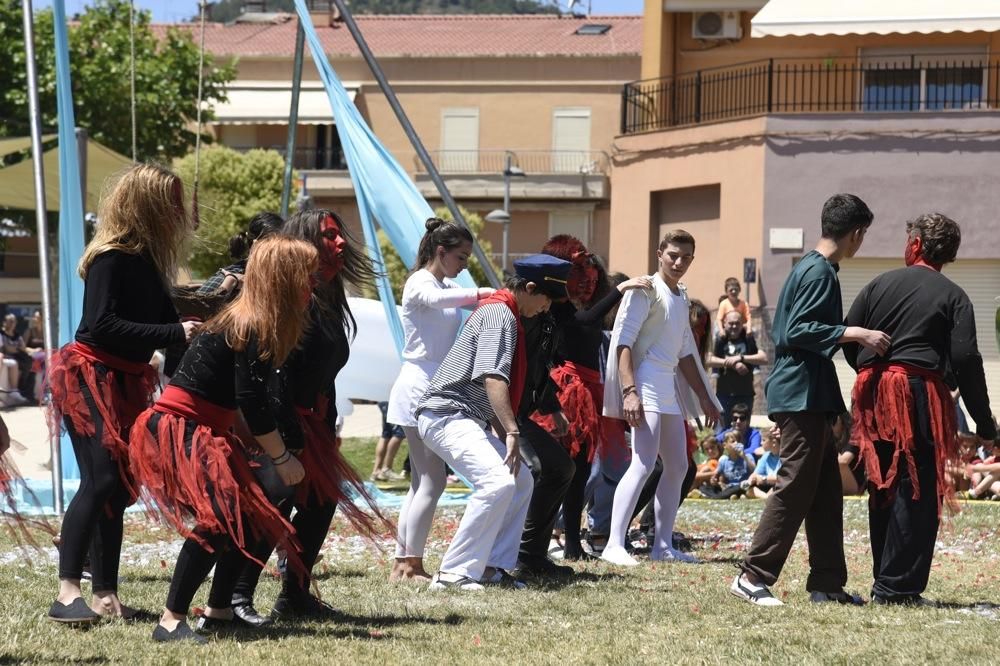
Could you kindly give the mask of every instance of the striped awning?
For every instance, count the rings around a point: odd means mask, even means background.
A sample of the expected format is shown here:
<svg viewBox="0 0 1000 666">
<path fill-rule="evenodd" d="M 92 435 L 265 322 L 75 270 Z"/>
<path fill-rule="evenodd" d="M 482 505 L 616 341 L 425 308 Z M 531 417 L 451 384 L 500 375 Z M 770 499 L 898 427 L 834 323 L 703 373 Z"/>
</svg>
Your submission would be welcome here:
<svg viewBox="0 0 1000 666">
<path fill-rule="evenodd" d="M 752 19 L 752 37 L 771 37 L 821 35 L 934 33 L 971 32 L 981 31 L 990 32 L 1000 31 L 1000 0 L 771 0 Z"/>
</svg>

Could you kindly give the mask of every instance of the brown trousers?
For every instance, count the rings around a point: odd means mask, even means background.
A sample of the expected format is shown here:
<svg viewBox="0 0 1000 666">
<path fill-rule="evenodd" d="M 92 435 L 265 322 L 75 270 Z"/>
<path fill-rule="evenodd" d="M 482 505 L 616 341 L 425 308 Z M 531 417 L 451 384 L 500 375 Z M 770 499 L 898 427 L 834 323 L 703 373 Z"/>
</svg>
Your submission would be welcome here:
<svg viewBox="0 0 1000 666">
<path fill-rule="evenodd" d="M 774 418 L 781 431 L 779 456 L 781 461 L 775 490 L 766 502 L 750 548 L 741 566 L 744 571 L 755 575 L 765 584 L 772 585 L 777 581 L 800 527 L 804 521 L 809 552 L 810 571 L 806 585 L 808 591 L 834 592 L 842 590 L 848 578 L 843 545 L 843 497 L 839 467 L 828 414 L 821 412 L 777 413 Z"/>
</svg>

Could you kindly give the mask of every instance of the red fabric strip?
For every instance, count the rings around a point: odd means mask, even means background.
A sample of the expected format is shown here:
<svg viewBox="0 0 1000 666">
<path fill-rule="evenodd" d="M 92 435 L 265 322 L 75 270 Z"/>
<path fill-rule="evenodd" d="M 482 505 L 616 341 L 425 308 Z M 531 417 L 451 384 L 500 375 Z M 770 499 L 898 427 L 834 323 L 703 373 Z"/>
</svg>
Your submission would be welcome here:
<svg viewBox="0 0 1000 666">
<path fill-rule="evenodd" d="M 208 401 L 182 388 L 168 384 L 154 406 L 155 410 L 162 413 L 173 414 L 206 426 L 220 435 L 228 433 L 233 429 L 236 418 L 236 410 L 222 407 Z"/>
<path fill-rule="evenodd" d="M 527 373 L 526 344 L 525 333 L 516 299 L 513 293 L 506 289 L 502 289 L 495 292 L 491 296 L 479 301 L 476 309 L 491 303 L 501 303 L 507 306 L 513 314 L 517 323 L 517 344 L 513 359 L 509 392 L 512 409 L 516 413 L 519 407 L 525 384 Z"/>
<path fill-rule="evenodd" d="M 586 446 L 588 462 L 592 462 L 604 439 L 601 415 L 603 408 L 603 385 L 598 371 L 570 362 L 565 363 L 551 370 L 550 375 L 558 388 L 558 399 L 564 415 L 570 424 L 566 436 L 559 438 L 573 458 Z M 555 432 L 556 428 L 553 416 L 537 413 L 532 414 L 532 419 L 551 434 Z"/>
</svg>

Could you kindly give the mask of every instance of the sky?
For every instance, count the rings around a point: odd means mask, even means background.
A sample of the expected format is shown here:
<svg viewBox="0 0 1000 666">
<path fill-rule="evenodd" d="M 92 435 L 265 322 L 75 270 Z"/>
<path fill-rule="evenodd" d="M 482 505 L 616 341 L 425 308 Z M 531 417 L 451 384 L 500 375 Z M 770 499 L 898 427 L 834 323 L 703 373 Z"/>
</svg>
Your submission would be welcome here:
<svg viewBox="0 0 1000 666">
<path fill-rule="evenodd" d="M 151 10 L 153 15 L 153 20 L 157 22 L 177 22 L 191 18 L 198 13 L 198 0 L 136 0 L 136 7 Z M 643 0 L 590 0 L 591 10 L 593 15 L 610 14 L 642 14 Z M 92 0 L 65 0 L 65 4 L 67 15 L 71 15 L 81 12 L 86 5 L 92 4 Z M 51 6 L 52 0 L 36 0 L 33 4 L 36 9 Z M 569 3 L 565 0 L 560 0 L 560 4 L 564 6 Z M 587 5 L 588 0 L 583 0 L 583 6 Z"/>
</svg>

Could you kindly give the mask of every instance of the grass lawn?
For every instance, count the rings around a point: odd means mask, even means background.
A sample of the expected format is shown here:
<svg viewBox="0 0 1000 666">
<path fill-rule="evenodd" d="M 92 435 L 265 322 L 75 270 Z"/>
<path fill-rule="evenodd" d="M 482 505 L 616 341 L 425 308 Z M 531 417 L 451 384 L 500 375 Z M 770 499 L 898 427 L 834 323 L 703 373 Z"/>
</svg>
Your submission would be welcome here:
<svg viewBox="0 0 1000 666">
<path fill-rule="evenodd" d="M 151 623 L 108 622 L 82 632 L 49 622 L 43 617 L 56 592 L 56 568 L 53 550 L 26 555 L 16 550 L 5 533 L 0 543 L 0 663 L 111 662 L 136 663 L 457 664 L 825 662 L 844 663 L 997 663 L 996 637 L 1000 635 L 1000 609 L 975 603 L 1000 601 L 1000 538 L 996 530 L 1000 505 L 972 502 L 942 530 L 928 595 L 949 605 L 938 609 L 820 606 L 810 605 L 803 589 L 808 562 L 801 535 L 775 593 L 787 603 L 779 609 L 758 609 L 731 596 L 727 589 L 763 506 L 760 501 L 687 501 L 678 516 L 678 528 L 694 539 L 701 565 L 648 563 L 627 571 L 597 563 L 577 564 L 578 575 L 571 583 L 521 592 L 491 590 L 484 594 L 434 593 L 412 585 L 391 585 L 386 581 L 391 555 L 388 540 L 381 554 L 362 543 L 338 517 L 317 570 L 318 592 L 345 613 L 343 622 L 287 624 L 262 632 L 218 639 L 201 648 L 156 645 L 150 639 Z M 179 544 L 173 532 L 131 515 L 127 522 L 121 589 L 125 601 L 159 614 Z M 852 589 L 868 594 L 870 568 L 865 501 L 848 500 L 845 507 L 846 546 Z M 460 509 L 441 509 L 429 545 L 430 566 L 436 564 L 460 518 Z M 345 450 L 367 477 L 374 441 L 346 441 Z M 279 587 L 271 571 L 258 590 L 258 608 L 268 609 Z M 207 584 L 196 597 L 196 604 L 205 603 Z"/>
</svg>

